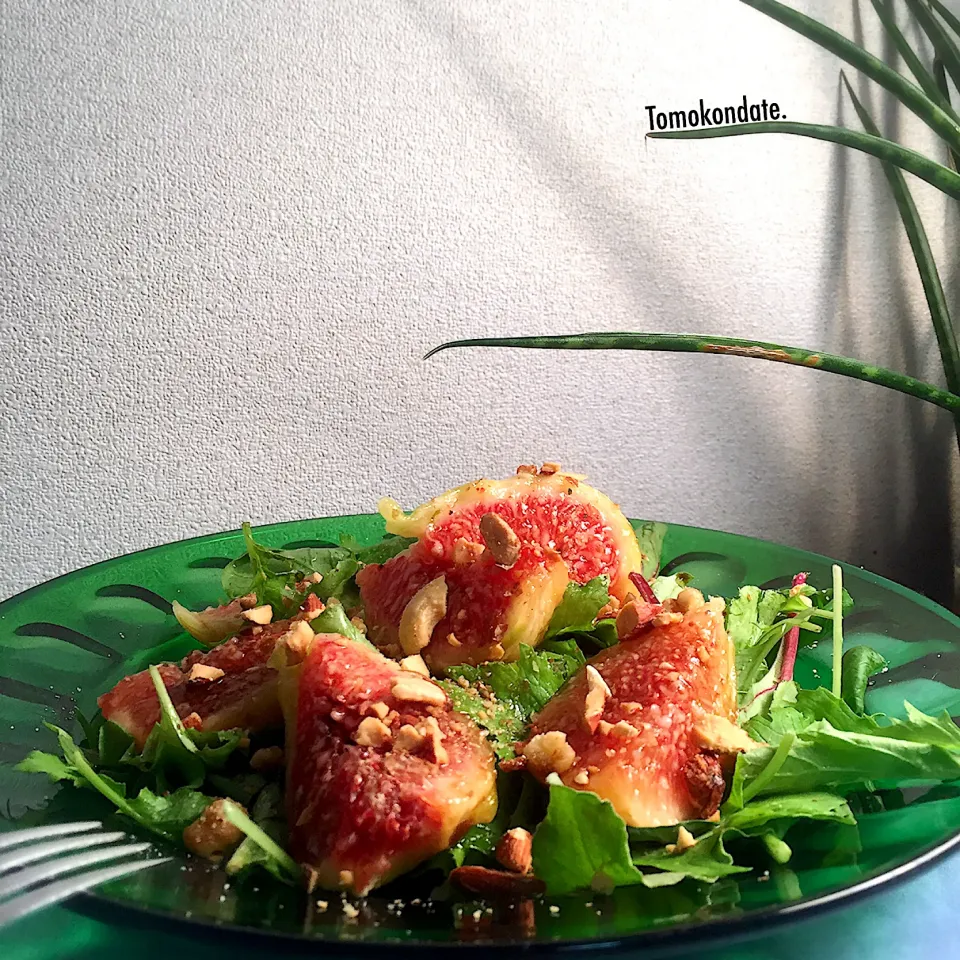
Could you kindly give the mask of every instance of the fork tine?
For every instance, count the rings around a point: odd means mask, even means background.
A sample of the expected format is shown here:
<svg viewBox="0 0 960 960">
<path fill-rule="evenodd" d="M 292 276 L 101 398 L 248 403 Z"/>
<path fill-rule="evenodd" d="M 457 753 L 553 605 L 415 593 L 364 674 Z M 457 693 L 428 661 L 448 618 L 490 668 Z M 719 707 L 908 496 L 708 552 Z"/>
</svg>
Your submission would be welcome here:
<svg viewBox="0 0 960 960">
<path fill-rule="evenodd" d="M 14 849 L 0 857 L 0 875 L 38 860 L 74 850 L 101 845 L 122 839 L 126 836 L 122 831 L 58 839 Z"/>
<path fill-rule="evenodd" d="M 99 821 L 85 821 L 43 826 L 12 831 L 4 834 L 0 834 L 0 850 L 23 843 L 50 837 L 92 830 L 98 828 L 102 825 Z"/>
<path fill-rule="evenodd" d="M 142 852 L 152 847 L 148 841 L 100 848 L 49 861 L 40 865 L 16 871 L 0 880 L 0 899 L 6 898 L 22 891 L 38 883 L 66 875 L 77 869 L 88 867 L 124 856 Z"/>
<path fill-rule="evenodd" d="M 172 858 L 167 857 L 150 860 L 142 860 L 121 864 L 74 876 L 26 893 L 9 901 L 0 907 L 0 927 L 31 912 L 65 899 L 90 887 L 167 862 Z"/>
</svg>

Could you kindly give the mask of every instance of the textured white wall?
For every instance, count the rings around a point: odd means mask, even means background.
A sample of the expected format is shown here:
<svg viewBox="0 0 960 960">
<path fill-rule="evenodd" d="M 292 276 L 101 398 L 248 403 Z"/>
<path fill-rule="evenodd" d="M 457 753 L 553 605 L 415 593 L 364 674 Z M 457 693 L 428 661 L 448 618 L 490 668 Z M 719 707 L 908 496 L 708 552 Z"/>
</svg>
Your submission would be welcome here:
<svg viewBox="0 0 960 960">
<path fill-rule="evenodd" d="M 0 36 L 3 159 L 0 165 L 0 596 L 118 552 L 237 525 L 368 509 L 386 492 L 410 505 L 465 478 L 510 472 L 518 462 L 553 459 L 587 474 L 633 514 L 734 530 L 813 548 L 915 583 L 936 577 L 934 559 L 948 544 L 950 435 L 948 418 L 880 389 L 798 369 L 746 360 L 648 354 L 460 352 L 421 362 L 425 349 L 453 336 L 639 329 L 752 336 L 842 352 L 937 379 L 935 346 L 895 209 L 874 161 L 789 136 L 683 143 L 645 141 L 646 106 L 775 99 L 792 120 L 857 123 L 838 95 L 838 63 L 795 34 L 733 0 L 462 0 L 290 2 L 47 0 L 3 5 Z M 849 4 L 811 0 L 799 6 L 851 34 L 857 27 Z M 917 190 L 939 250 L 950 227 L 937 196 Z M 872 100 L 888 129 L 925 145 L 924 128 Z"/>
</svg>

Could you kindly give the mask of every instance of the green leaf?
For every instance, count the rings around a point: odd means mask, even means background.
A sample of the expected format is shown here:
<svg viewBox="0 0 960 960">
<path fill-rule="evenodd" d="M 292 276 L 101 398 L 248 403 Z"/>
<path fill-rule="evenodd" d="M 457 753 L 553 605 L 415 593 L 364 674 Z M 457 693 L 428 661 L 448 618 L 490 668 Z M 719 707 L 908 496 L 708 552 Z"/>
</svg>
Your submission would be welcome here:
<svg viewBox="0 0 960 960">
<path fill-rule="evenodd" d="M 277 617 L 287 616 L 310 593 L 314 593 L 322 600 L 340 596 L 360 568 L 360 564 L 350 549 L 343 547 L 312 547 L 289 550 L 278 550 L 266 547 L 255 540 L 250 523 L 244 523 L 242 527 L 248 553 L 229 563 L 222 573 L 222 587 L 229 597 L 234 598 L 254 592 L 260 604 L 269 604 Z M 311 574 L 319 574 L 323 580 L 303 590 L 297 590 L 295 585 Z"/>
<path fill-rule="evenodd" d="M 705 139 L 771 133 L 790 134 L 848 146 L 897 166 L 924 180 L 954 199 L 960 199 L 960 176 L 949 168 L 913 150 L 884 138 L 851 130 L 847 128 L 790 121 L 768 121 L 712 128 L 665 132 L 647 133 L 648 137 L 656 139 Z M 960 139 L 952 143 L 960 150 Z"/>
<path fill-rule="evenodd" d="M 687 573 L 679 572 L 670 576 L 653 578 L 650 582 L 651 589 L 656 597 L 660 602 L 670 599 L 675 599 L 688 584 L 691 578 Z"/>
<path fill-rule="evenodd" d="M 196 819 L 212 800 L 193 788 L 185 787 L 161 797 L 145 787 L 135 797 L 127 798 L 125 786 L 105 774 L 94 770 L 83 751 L 66 731 L 49 724 L 45 725 L 57 735 L 63 759 L 60 763 L 49 754 L 34 752 L 23 761 L 19 768 L 27 772 L 43 773 L 55 780 L 68 780 L 78 786 L 88 786 L 100 793 L 114 805 L 118 811 L 152 832 L 174 842 L 181 843 L 183 829 Z"/>
<path fill-rule="evenodd" d="M 886 661 L 876 650 L 867 646 L 857 646 L 847 650 L 843 655 L 841 670 L 841 698 L 857 713 L 862 714 L 864 710 L 864 701 L 868 680 L 887 666 Z"/>
<path fill-rule="evenodd" d="M 373 644 L 367 639 L 366 635 L 355 626 L 348 617 L 342 604 L 332 600 L 318 617 L 311 621 L 310 625 L 316 634 L 338 634 L 370 648 L 374 648 Z"/>
<path fill-rule="evenodd" d="M 447 342 L 433 348 L 425 355 L 427 359 L 444 350 L 467 347 L 501 347 L 531 349 L 595 350 L 649 350 L 661 352 L 687 352 L 744 357 L 791 364 L 825 371 L 880 385 L 931 403 L 955 414 L 960 410 L 960 396 L 912 377 L 846 357 L 766 342 L 726 337 L 638 332 L 603 332 L 567 335 L 491 338 L 473 338 Z M 747 128 L 724 128 L 713 132 L 710 136 L 731 136 L 741 132 L 764 132 L 766 125 L 754 123 Z M 960 176 L 944 166 L 943 171 L 949 174 L 952 193 L 960 194 Z M 689 134 L 700 135 L 696 130 L 669 135 L 685 138 Z M 867 135 L 844 131 L 852 136 L 861 138 Z M 833 132 L 835 128 L 825 127 L 825 131 Z"/>
<path fill-rule="evenodd" d="M 572 582 L 567 585 L 562 600 L 553 613 L 545 634 L 545 639 L 576 632 L 589 632 L 593 630 L 596 615 L 609 601 L 609 576 L 599 576 L 582 585 Z"/>
<path fill-rule="evenodd" d="M 948 390 L 960 394 L 960 349 L 935 260 L 919 213 L 903 174 L 897 166 L 884 162 L 882 167 L 891 189 L 913 253 L 937 338 Z M 870 115 L 860 102 L 845 75 L 840 74 L 866 133 L 879 137 L 880 133 Z"/>
<path fill-rule="evenodd" d="M 752 788 L 754 795 L 795 793 L 827 789 L 848 790 L 878 782 L 953 780 L 960 777 L 960 754 L 935 743 L 896 738 L 892 726 L 888 735 L 874 735 L 838 730 L 824 719 L 810 725 L 796 735 L 786 733 L 777 747 L 764 747 L 739 755 L 730 800 L 735 800 L 742 788 L 744 798 Z M 771 775 L 763 776 L 770 763 L 776 759 L 780 761 Z M 789 750 L 783 756 L 784 744 L 789 744 Z"/>
<path fill-rule="evenodd" d="M 931 11 L 926 3 L 922 3 L 917 0 L 906 0 L 908 6 L 918 21 L 955 85 L 960 86 L 960 52 L 955 41 L 943 26 L 941 22 Z M 946 9 L 946 15 L 952 18 L 952 14 L 941 4 L 940 8 L 941 16 Z"/>
<path fill-rule="evenodd" d="M 594 794 L 554 784 L 549 787 L 549 803 L 546 817 L 536 830 L 533 841 L 533 873 L 545 883 L 549 895 L 560 895 L 580 889 L 609 890 L 617 886 L 643 884 L 643 875 L 632 865 L 626 825 L 608 801 L 602 800 Z"/>
<path fill-rule="evenodd" d="M 934 76 L 925 66 L 900 29 L 890 9 L 889 0 L 870 0 L 887 34 L 893 42 L 902 58 L 927 96 L 949 115 L 956 123 L 960 124 L 960 119 L 954 111 L 938 85 Z"/>
<path fill-rule="evenodd" d="M 266 870 L 284 882 L 290 882 L 291 877 L 286 860 L 275 856 L 273 847 L 267 848 L 250 836 L 246 836 L 226 864 L 225 869 L 228 874 L 233 876 L 258 866 Z M 283 849 L 286 841 L 286 823 L 284 818 L 282 796 L 279 784 L 269 784 L 258 795 L 249 818 L 263 831 L 276 847 Z"/>
<path fill-rule="evenodd" d="M 960 126 L 932 99 L 919 87 L 908 80 L 881 60 L 831 28 L 775 0 L 741 0 L 746 4 L 787 26 L 853 66 L 892 93 L 949 144 L 960 148 Z"/>
<path fill-rule="evenodd" d="M 251 842 L 259 848 L 260 853 L 256 860 L 281 879 L 296 880 L 300 878 L 301 872 L 296 862 L 262 827 L 257 824 L 234 802 L 229 800 L 224 802 L 224 814 L 231 823 L 240 829 Z M 251 863 L 254 858 L 249 851 L 234 862 L 234 873 Z"/>
<path fill-rule="evenodd" d="M 455 709 L 471 717 L 483 729 L 489 730 L 491 746 L 502 760 L 513 756 L 513 743 L 522 738 L 531 716 L 542 708 L 584 662 L 582 654 L 573 655 L 574 645 L 569 646 L 570 654 L 534 650 L 527 645 L 521 645 L 518 660 L 513 662 L 493 662 L 475 666 L 458 666 L 447 669 L 448 680 L 441 681 L 441 685 L 449 695 Z M 492 692 L 495 699 L 484 698 L 480 692 L 481 686 Z M 462 679 L 466 687 L 457 682 Z"/>
<path fill-rule="evenodd" d="M 633 865 L 651 867 L 666 871 L 680 878 L 687 877 L 703 882 L 714 882 L 723 877 L 751 871 L 748 867 L 734 865 L 733 857 L 724 848 L 722 829 L 714 829 L 700 837 L 695 845 L 681 852 L 669 852 L 664 848 L 649 853 L 633 855 Z"/>
<path fill-rule="evenodd" d="M 413 539 L 392 535 L 388 535 L 381 541 L 371 546 L 361 547 L 353 541 L 345 537 L 341 537 L 341 546 L 351 550 L 360 565 L 383 564 L 408 548 L 417 541 Z"/>
</svg>

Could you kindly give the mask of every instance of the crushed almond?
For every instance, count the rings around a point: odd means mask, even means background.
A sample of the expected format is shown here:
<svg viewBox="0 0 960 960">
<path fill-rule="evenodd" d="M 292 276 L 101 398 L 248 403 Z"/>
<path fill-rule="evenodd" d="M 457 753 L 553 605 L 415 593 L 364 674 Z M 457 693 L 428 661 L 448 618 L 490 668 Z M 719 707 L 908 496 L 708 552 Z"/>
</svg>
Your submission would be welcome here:
<svg viewBox="0 0 960 960">
<path fill-rule="evenodd" d="M 379 701 L 372 704 L 368 708 L 372 714 L 381 720 L 385 719 L 389 712 L 389 707 L 384 703 Z"/>
<path fill-rule="evenodd" d="M 430 643 L 434 628 L 446 614 L 447 604 L 447 585 L 444 577 L 440 576 L 429 582 L 416 593 L 407 604 L 402 613 L 399 626 L 399 641 L 404 653 L 408 655 L 417 654 Z"/>
<path fill-rule="evenodd" d="M 441 707 L 446 701 L 446 696 L 443 690 L 436 684 L 424 678 L 405 671 L 394 679 L 391 690 L 394 697 L 399 700 L 423 703 Z"/>
<path fill-rule="evenodd" d="M 507 522 L 497 514 L 491 512 L 485 514 L 480 518 L 479 529 L 486 545 L 497 564 L 509 568 L 515 564 L 519 556 L 521 545 L 520 539 Z"/>
<path fill-rule="evenodd" d="M 616 618 L 616 627 L 618 638 L 622 640 L 629 637 L 637 630 L 641 623 L 640 608 L 640 603 L 636 600 L 631 600 L 620 608 Z"/>
<path fill-rule="evenodd" d="M 424 737 L 417 728 L 409 724 L 403 724 L 394 739 L 394 748 L 400 750 L 411 752 L 415 750 L 423 743 Z"/>
<path fill-rule="evenodd" d="M 496 847 L 495 856 L 498 862 L 507 869 L 525 875 L 532 871 L 532 836 L 529 831 L 521 827 L 516 827 L 505 832 Z"/>
<path fill-rule="evenodd" d="M 453 547 L 451 557 L 455 566 L 464 566 L 479 560 L 486 548 L 482 544 L 467 540 L 466 538 L 458 538 Z"/>
<path fill-rule="evenodd" d="M 228 819 L 226 812 L 226 800 L 219 798 L 208 805 L 197 819 L 184 829 L 182 837 L 184 845 L 189 851 L 199 856 L 215 861 L 221 860 L 226 852 L 240 843 L 244 836 L 243 832 Z M 238 807 L 246 814 L 247 810 L 237 803 Z"/>
<path fill-rule="evenodd" d="M 430 676 L 429 670 L 424 660 L 418 653 L 404 658 L 399 661 L 399 667 L 403 670 L 426 677 Z"/>
<path fill-rule="evenodd" d="M 579 785 L 587 785 L 589 782 L 589 773 L 585 770 L 580 770 L 574 778 L 574 782 Z"/>
<path fill-rule="evenodd" d="M 599 672 L 591 665 L 587 665 L 585 670 L 586 690 L 584 705 L 584 720 L 588 729 L 592 732 L 603 712 L 606 699 L 611 693 L 610 689 Z"/>
<path fill-rule="evenodd" d="M 439 765 L 445 765 L 450 761 L 446 750 L 441 743 L 444 737 L 436 718 L 428 715 L 423 724 L 425 755 L 426 759 Z"/>
<path fill-rule="evenodd" d="M 538 470 L 535 464 L 522 464 L 517 467 L 516 471 L 517 475 L 522 475 L 526 474 L 537 475 Z"/>
<path fill-rule="evenodd" d="M 355 616 L 350 619 L 351 624 L 362 634 L 366 635 L 367 631 L 367 628 L 364 620 L 358 616 Z"/>
<path fill-rule="evenodd" d="M 188 682 L 212 682 L 220 679 L 225 675 L 223 670 L 217 667 L 210 666 L 200 663 L 194 663 L 191 668 L 187 677 Z"/>
<path fill-rule="evenodd" d="M 550 773 L 563 773 L 570 769 L 576 761 L 576 754 L 562 731 L 549 731 L 533 737 L 523 748 L 522 752 L 533 772 L 542 775 Z"/>
<path fill-rule="evenodd" d="M 454 633 L 450 632 L 446 637 L 446 641 L 450 646 L 457 647 L 461 647 L 461 642 L 457 638 Z"/>
<path fill-rule="evenodd" d="M 267 604 L 258 606 L 242 611 L 241 616 L 245 619 L 253 623 L 261 625 L 266 625 L 271 622 L 273 615 L 273 611 L 270 605 Z"/>
<path fill-rule="evenodd" d="M 675 846 L 677 851 L 681 852 L 690 848 L 696 845 L 697 839 L 685 827 L 681 825 L 678 831 L 678 839 Z"/>
<path fill-rule="evenodd" d="M 621 720 L 614 724 L 609 732 L 614 736 L 623 739 L 629 739 L 639 735 L 637 728 L 625 720 Z"/>
<path fill-rule="evenodd" d="M 559 464 L 554 462 L 544 462 L 540 470 L 540 475 L 545 476 L 553 475 L 559 472 L 561 468 Z"/>
<path fill-rule="evenodd" d="M 353 883 L 354 877 L 353 872 L 349 870 L 341 870 L 339 873 L 339 882 L 341 886 L 347 886 Z"/>
<path fill-rule="evenodd" d="M 304 601 L 301 605 L 300 610 L 302 617 L 308 620 L 314 619 L 322 613 L 326 608 L 322 601 L 314 594 L 308 594 Z"/>
<path fill-rule="evenodd" d="M 698 609 L 704 605 L 704 597 L 700 591 L 691 587 L 686 587 L 679 592 L 675 600 L 677 610 L 682 613 L 686 614 Z"/>
<path fill-rule="evenodd" d="M 653 618 L 652 622 L 655 627 L 662 627 L 682 622 L 683 618 L 683 614 L 679 612 L 669 612 L 665 611 L 658 614 Z"/>
<path fill-rule="evenodd" d="M 621 708 L 625 713 L 630 714 L 641 712 L 643 708 L 640 703 L 633 701 L 627 701 L 622 703 L 621 704 Z"/>
<path fill-rule="evenodd" d="M 250 593 L 241 597 L 237 601 L 242 609 L 248 609 L 257 606 L 257 598 L 256 593 Z"/>
<path fill-rule="evenodd" d="M 282 748 L 278 746 L 272 746 L 259 749 L 254 752 L 250 759 L 250 766 L 254 771 L 261 772 L 277 769 L 284 765 L 284 752 Z"/>
<path fill-rule="evenodd" d="M 359 746 L 379 747 L 390 741 L 392 737 L 390 728 L 386 726 L 382 720 L 376 717 L 365 717 L 358 726 L 355 735 L 355 741 Z"/>
</svg>

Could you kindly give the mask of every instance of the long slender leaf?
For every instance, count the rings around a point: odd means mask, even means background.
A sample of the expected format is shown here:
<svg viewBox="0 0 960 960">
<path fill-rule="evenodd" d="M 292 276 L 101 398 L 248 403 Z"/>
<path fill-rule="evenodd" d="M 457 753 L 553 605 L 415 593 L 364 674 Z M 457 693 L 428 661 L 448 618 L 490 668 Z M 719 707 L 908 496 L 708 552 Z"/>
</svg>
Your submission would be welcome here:
<svg viewBox="0 0 960 960">
<path fill-rule="evenodd" d="M 446 343 L 432 349 L 424 356 L 426 360 L 442 350 L 461 347 L 503 347 L 537 349 L 562 349 L 575 350 L 620 349 L 702 353 L 748 357 L 803 366 L 843 375 L 887 387 L 934 404 L 956 415 L 960 414 L 960 396 L 931 384 L 888 369 L 866 364 L 850 358 L 765 342 L 723 337 L 635 332 L 601 332 L 571 335 L 465 339 Z"/>
<path fill-rule="evenodd" d="M 950 96 L 949 85 L 944 67 L 942 61 L 938 58 L 934 58 L 933 65 L 933 74 L 939 90 L 948 103 L 950 102 Z M 954 170 L 960 172 L 960 153 L 952 148 L 949 149 L 950 155 Z"/>
<path fill-rule="evenodd" d="M 918 86 L 887 65 L 881 60 L 833 29 L 775 0 L 740 0 L 745 4 L 767 15 L 840 57 L 888 90 L 922 119 L 950 145 L 960 150 L 960 125 Z"/>
<path fill-rule="evenodd" d="M 907 4 L 931 42 L 937 54 L 955 85 L 960 86 L 960 50 L 941 22 L 932 12 L 926 3 L 915 0 L 906 0 Z"/>
<path fill-rule="evenodd" d="M 659 139 L 696 139 L 730 137 L 750 134 L 781 133 L 796 135 L 849 146 L 896 165 L 928 182 L 955 199 L 960 199 L 960 176 L 949 168 L 915 151 L 883 138 L 841 127 L 785 121 L 768 121 L 711 128 L 648 133 L 648 137 Z"/>
<path fill-rule="evenodd" d="M 960 394 L 960 350 L 935 260 L 921 218 L 903 175 L 897 167 L 884 161 L 882 167 L 889 183 L 908 237 L 917 266 L 936 334 L 948 388 L 951 392 Z M 869 113 L 860 102 L 845 75 L 841 71 L 841 77 L 865 130 L 872 135 L 880 137 L 880 132 Z"/>
<path fill-rule="evenodd" d="M 954 32 L 960 36 L 960 19 L 948 8 L 939 0 L 930 0 L 931 5 Z"/>
<path fill-rule="evenodd" d="M 960 119 L 938 85 L 932 72 L 927 70 L 922 61 L 901 31 L 891 10 L 889 0 L 871 0 L 876 14 L 901 57 L 925 93 L 959 124 Z"/>
</svg>

